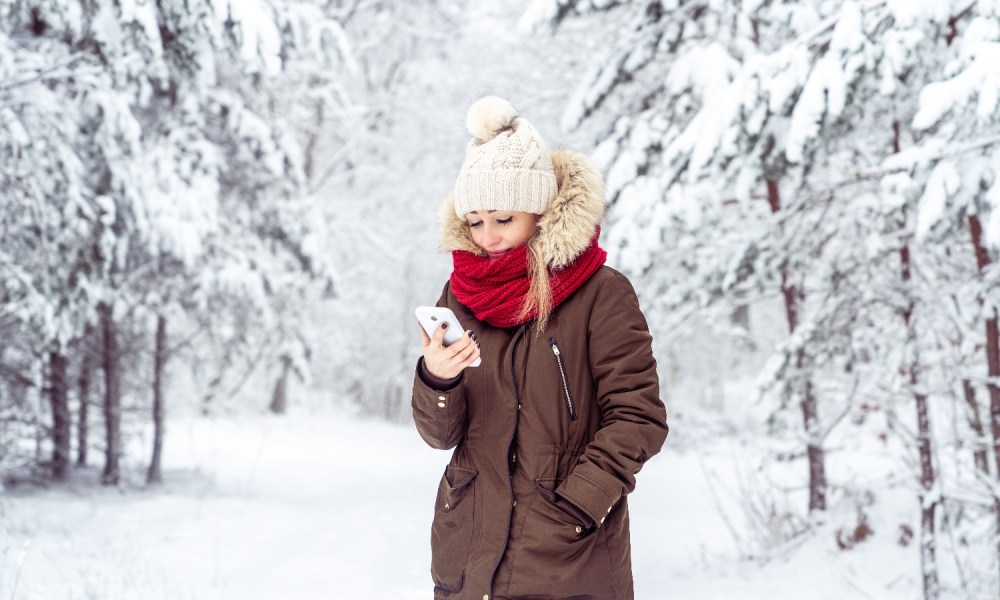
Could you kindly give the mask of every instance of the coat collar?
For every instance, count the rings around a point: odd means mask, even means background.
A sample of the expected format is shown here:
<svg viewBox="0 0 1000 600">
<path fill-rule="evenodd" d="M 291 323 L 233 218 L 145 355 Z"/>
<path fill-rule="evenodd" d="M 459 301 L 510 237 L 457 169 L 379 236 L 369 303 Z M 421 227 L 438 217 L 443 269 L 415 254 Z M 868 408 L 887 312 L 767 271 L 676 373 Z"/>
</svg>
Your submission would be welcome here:
<svg viewBox="0 0 1000 600">
<path fill-rule="evenodd" d="M 604 183 L 600 174 L 583 154 L 572 150 L 560 149 L 550 153 L 558 188 L 557 196 L 539 219 L 539 232 L 530 243 L 536 246 L 550 269 L 559 270 L 573 262 L 590 244 L 605 214 Z M 473 242 L 468 225 L 455 214 L 453 197 L 450 193 L 441 207 L 442 227 L 440 249 L 446 252 L 461 250 L 482 256 L 486 254 Z"/>
</svg>

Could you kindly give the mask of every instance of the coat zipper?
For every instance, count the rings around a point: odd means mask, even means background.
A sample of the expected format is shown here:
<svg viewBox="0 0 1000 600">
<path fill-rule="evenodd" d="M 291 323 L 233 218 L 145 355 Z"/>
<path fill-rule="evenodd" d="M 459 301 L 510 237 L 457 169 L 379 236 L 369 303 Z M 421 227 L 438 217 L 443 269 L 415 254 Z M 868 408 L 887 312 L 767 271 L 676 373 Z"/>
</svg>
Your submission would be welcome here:
<svg viewBox="0 0 1000 600">
<path fill-rule="evenodd" d="M 549 341 L 559 369 L 564 392 L 570 418 L 573 422 L 577 419 L 577 415 L 570 391 L 561 355 L 556 339 L 553 336 Z"/>
</svg>

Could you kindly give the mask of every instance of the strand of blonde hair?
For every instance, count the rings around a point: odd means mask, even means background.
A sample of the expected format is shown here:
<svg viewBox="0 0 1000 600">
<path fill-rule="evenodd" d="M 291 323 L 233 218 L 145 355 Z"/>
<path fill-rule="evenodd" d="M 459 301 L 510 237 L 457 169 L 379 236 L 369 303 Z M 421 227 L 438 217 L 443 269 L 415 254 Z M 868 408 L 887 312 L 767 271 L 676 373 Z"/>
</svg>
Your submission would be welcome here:
<svg viewBox="0 0 1000 600">
<path fill-rule="evenodd" d="M 551 284 L 547 265 L 536 238 L 529 243 L 528 253 L 529 257 L 528 264 L 529 288 L 520 316 L 520 321 L 525 321 L 531 313 L 536 313 L 536 335 L 542 332 L 546 327 L 552 308 L 552 295 Z"/>
</svg>

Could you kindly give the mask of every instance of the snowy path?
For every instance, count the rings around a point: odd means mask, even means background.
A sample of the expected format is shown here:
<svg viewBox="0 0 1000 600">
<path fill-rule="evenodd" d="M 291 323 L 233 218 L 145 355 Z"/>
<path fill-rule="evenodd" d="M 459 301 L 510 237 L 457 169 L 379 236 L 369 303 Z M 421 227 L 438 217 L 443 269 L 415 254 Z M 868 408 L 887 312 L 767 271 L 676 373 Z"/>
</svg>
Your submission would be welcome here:
<svg viewBox="0 0 1000 600">
<path fill-rule="evenodd" d="M 13 492 L 0 497 L 0 600 L 136 599 L 250 600 L 293 599 L 397 600 L 429 598 L 429 527 L 436 484 L 450 454 L 428 449 L 412 428 L 341 416 L 323 416 L 174 421 L 167 443 L 167 484 L 161 491 L 124 493 L 86 486 L 22 495 Z M 911 598 L 910 585 L 890 595 L 875 568 L 815 544 L 786 561 L 773 561 L 764 568 L 726 560 L 735 555 L 734 545 L 708 491 L 697 457 L 673 452 L 668 448 L 642 471 L 632 503 L 634 559 L 637 598 L 643 600 L 737 598 Z M 879 589 L 876 595 L 857 587 Z"/>
</svg>

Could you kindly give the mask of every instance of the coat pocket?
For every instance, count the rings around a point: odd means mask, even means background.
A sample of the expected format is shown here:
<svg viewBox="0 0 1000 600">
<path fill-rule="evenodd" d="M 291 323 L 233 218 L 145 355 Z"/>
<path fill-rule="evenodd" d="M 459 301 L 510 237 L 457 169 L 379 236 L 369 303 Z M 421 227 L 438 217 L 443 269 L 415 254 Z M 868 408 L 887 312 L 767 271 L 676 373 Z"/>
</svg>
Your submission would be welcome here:
<svg viewBox="0 0 1000 600">
<path fill-rule="evenodd" d="M 611 569 L 628 567 L 626 562 L 610 566 L 608 554 L 603 545 L 604 535 L 599 529 L 587 526 L 566 508 L 572 506 L 556 494 L 560 480 L 555 478 L 537 478 L 532 480 L 536 493 L 527 492 L 524 522 L 517 530 L 517 539 L 512 539 L 508 549 L 512 554 L 510 570 L 512 574 L 508 589 L 510 597 L 539 598 L 539 586 L 551 591 L 552 597 L 567 598 L 620 598 L 626 592 L 620 588 L 618 595 L 611 587 Z"/>
<path fill-rule="evenodd" d="M 537 491 L 541 494 L 543 503 L 548 505 L 561 515 L 561 520 L 570 526 L 577 536 L 584 534 L 592 527 L 591 519 L 580 509 L 574 505 L 558 497 L 554 490 L 558 487 L 560 480 L 553 478 L 535 478 L 533 483 Z"/>
<path fill-rule="evenodd" d="M 526 592 L 533 587 L 537 590 L 538 582 L 551 582 L 561 592 L 568 592 L 580 588 L 575 582 L 581 578 L 580 570 L 587 566 L 593 551 L 595 536 L 593 530 L 588 530 L 572 515 L 561 508 L 553 491 L 559 482 L 555 479 L 539 478 L 532 481 L 537 493 L 531 494 L 524 509 L 525 513 L 523 523 L 517 530 L 517 539 L 512 539 L 508 548 L 512 553 L 510 593 L 512 597 L 522 597 L 515 590 Z M 558 597 L 589 597 L 583 594 L 567 593 Z M 604 598 L 608 596 L 588 596 Z"/>
<path fill-rule="evenodd" d="M 475 510 L 474 480 L 478 474 L 478 470 L 452 465 L 448 465 L 439 485 L 432 528 L 432 576 L 436 587 L 449 592 L 459 592 L 463 587 L 466 561 L 471 547 Z"/>
</svg>

